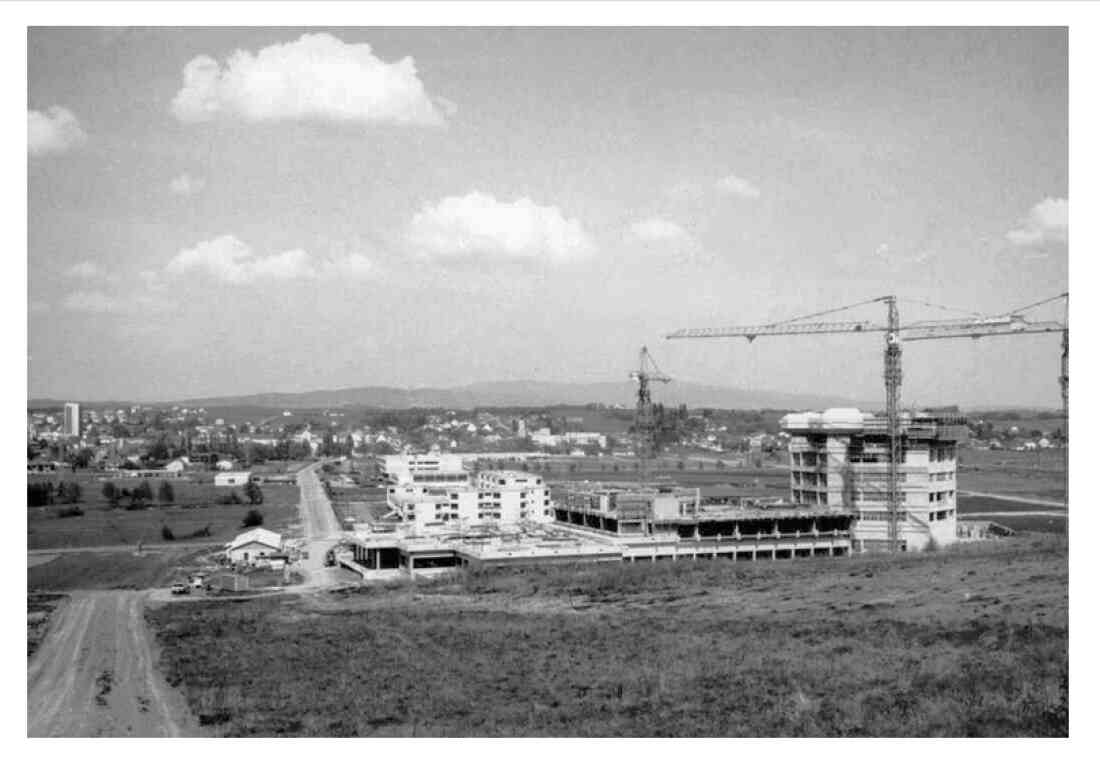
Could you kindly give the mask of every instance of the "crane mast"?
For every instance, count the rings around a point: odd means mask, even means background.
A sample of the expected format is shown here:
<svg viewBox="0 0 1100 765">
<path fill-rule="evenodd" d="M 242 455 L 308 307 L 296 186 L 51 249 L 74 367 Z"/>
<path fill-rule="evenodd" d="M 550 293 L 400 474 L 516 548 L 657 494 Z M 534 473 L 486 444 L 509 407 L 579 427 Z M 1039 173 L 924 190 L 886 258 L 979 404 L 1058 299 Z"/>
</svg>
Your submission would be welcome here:
<svg viewBox="0 0 1100 765">
<path fill-rule="evenodd" d="M 898 540 L 898 513 L 900 506 L 898 494 L 898 467 L 903 458 L 903 454 L 899 430 L 899 405 L 902 376 L 901 356 L 902 352 L 896 296 L 886 296 L 885 300 L 888 308 L 887 327 L 885 337 L 884 368 L 884 378 L 886 397 L 886 411 L 890 458 L 887 469 L 887 503 L 889 552 L 896 552 Z"/>
<path fill-rule="evenodd" d="M 671 379 L 660 371 L 647 349 L 644 345 L 639 352 L 638 368 L 630 373 L 630 378 L 637 381 L 638 385 L 634 423 L 636 451 L 639 462 L 639 472 L 641 481 L 646 484 L 650 479 L 650 462 L 656 454 L 656 414 L 651 398 L 650 382 L 669 383 Z"/>
<path fill-rule="evenodd" d="M 898 488 L 899 468 L 904 459 L 903 439 L 900 430 L 900 394 L 902 379 L 902 342 L 965 337 L 977 337 L 1056 332 L 1062 332 L 1062 365 L 1059 380 L 1062 392 L 1063 412 L 1068 432 L 1068 312 L 1066 322 L 1031 321 L 1016 313 L 994 316 L 982 316 L 961 320 L 919 321 L 902 325 L 899 315 L 896 296 L 890 295 L 800 318 L 810 318 L 872 303 L 885 303 L 887 308 L 886 323 L 861 321 L 798 323 L 797 319 L 772 324 L 677 330 L 666 335 L 666 339 L 697 339 L 731 337 L 744 337 L 751 342 L 759 336 L 884 332 L 885 341 L 884 366 L 885 405 L 890 456 L 887 472 L 888 546 L 892 552 L 898 549 L 898 526 L 901 504 Z M 1027 308 L 1068 297 L 1068 292 L 1026 307 Z"/>
</svg>

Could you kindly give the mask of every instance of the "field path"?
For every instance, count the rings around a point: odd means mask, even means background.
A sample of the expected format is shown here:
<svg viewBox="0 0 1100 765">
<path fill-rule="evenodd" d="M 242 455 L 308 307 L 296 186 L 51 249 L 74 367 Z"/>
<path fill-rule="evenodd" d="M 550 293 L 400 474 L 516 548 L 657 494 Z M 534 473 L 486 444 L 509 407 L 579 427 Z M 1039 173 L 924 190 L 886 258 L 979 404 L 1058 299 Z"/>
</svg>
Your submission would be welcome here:
<svg viewBox="0 0 1100 765">
<path fill-rule="evenodd" d="M 73 592 L 68 602 L 56 614 L 45 640 L 32 659 L 28 669 L 28 737 L 159 737 L 196 735 L 198 727 L 181 696 L 165 682 L 156 669 L 151 637 L 143 616 L 146 592 L 114 590 Z"/>
<path fill-rule="evenodd" d="M 967 496 L 982 497 L 1017 503 L 1036 505 L 1068 509 L 1067 503 L 1061 501 L 1040 499 L 1021 496 L 999 494 L 962 490 L 958 490 L 959 496 Z"/>
</svg>

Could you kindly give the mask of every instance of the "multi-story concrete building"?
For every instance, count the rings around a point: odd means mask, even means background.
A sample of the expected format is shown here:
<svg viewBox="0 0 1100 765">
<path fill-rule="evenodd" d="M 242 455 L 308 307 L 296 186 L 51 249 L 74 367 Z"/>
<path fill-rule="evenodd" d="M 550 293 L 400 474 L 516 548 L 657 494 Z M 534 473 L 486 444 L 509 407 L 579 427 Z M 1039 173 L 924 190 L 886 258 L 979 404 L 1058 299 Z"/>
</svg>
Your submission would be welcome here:
<svg viewBox="0 0 1100 765">
<path fill-rule="evenodd" d="M 790 436 L 791 501 L 822 506 L 854 513 L 853 546 L 855 551 L 888 550 L 889 522 L 887 493 L 890 447 L 886 419 L 851 409 L 830 409 L 822 413 L 789 414 L 781 420 L 781 426 Z M 943 545 L 957 540 L 956 496 L 957 444 L 967 438 L 965 418 L 903 412 L 899 419 L 903 459 L 898 468 L 899 511 L 898 538 L 902 550 L 922 550 L 932 543 Z"/>
<path fill-rule="evenodd" d="M 539 475 L 517 471 L 486 471 L 464 481 L 422 480 L 388 486 L 387 503 L 393 517 L 421 532 L 428 533 L 448 526 L 497 525 L 516 525 L 524 523 L 544 523 L 553 519 L 548 489 Z M 459 477 L 458 473 L 440 472 L 433 475 Z"/>
<path fill-rule="evenodd" d="M 63 427 L 62 432 L 64 436 L 80 436 L 81 432 L 80 413 L 80 405 L 77 403 L 66 403 L 64 407 L 63 422 Z"/>
</svg>

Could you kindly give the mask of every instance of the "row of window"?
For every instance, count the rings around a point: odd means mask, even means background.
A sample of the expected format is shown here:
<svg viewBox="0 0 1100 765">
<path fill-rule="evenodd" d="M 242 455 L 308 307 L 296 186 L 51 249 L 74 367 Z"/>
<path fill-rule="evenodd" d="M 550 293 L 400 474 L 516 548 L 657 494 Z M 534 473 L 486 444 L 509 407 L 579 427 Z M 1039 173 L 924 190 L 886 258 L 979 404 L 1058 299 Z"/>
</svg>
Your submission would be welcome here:
<svg viewBox="0 0 1100 765">
<path fill-rule="evenodd" d="M 797 490 L 793 492 L 793 499 L 795 503 L 802 504 L 827 504 L 827 494 L 810 491 L 799 491 Z"/>
<path fill-rule="evenodd" d="M 949 471 L 950 472 L 931 473 L 929 477 L 933 481 L 949 481 L 955 479 L 955 472 Z"/>
</svg>

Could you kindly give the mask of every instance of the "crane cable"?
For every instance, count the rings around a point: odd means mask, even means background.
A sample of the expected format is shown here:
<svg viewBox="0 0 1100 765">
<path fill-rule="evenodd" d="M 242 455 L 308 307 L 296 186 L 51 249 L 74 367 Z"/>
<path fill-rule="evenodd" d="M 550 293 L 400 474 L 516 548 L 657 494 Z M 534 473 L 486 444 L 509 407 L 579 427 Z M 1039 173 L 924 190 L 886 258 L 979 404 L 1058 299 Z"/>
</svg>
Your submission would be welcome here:
<svg viewBox="0 0 1100 765">
<path fill-rule="evenodd" d="M 841 307 L 795 317 L 790 319 L 769 323 L 761 326 L 770 327 L 788 324 L 794 322 L 826 315 L 843 311 L 877 302 L 881 302 L 883 298 L 876 298 L 867 300 Z"/>
<path fill-rule="evenodd" d="M 1013 309 L 1006 313 L 1013 314 L 1018 313 L 1033 308 L 1068 297 L 1070 293 L 1066 292 L 1053 297 L 1048 298 L 1022 307 Z"/>
</svg>

